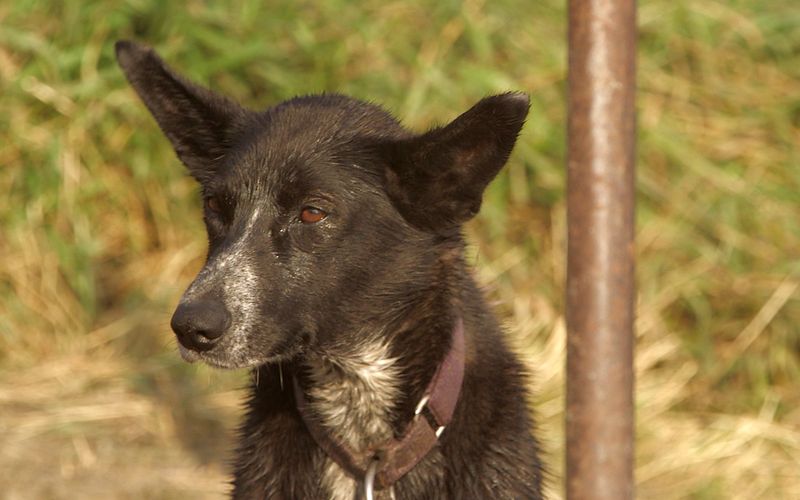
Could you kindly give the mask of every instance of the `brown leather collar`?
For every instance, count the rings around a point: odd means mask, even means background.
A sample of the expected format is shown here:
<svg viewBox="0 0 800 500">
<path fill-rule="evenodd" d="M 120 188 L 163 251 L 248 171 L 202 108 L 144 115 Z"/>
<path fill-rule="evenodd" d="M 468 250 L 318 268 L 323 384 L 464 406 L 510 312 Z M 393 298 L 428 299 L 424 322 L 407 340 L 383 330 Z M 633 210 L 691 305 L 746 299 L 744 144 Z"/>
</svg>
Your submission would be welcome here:
<svg viewBox="0 0 800 500">
<path fill-rule="evenodd" d="M 436 371 L 416 409 L 413 420 L 399 439 L 392 438 L 378 447 L 362 452 L 356 452 L 344 444 L 335 440 L 319 423 L 314 417 L 308 414 L 305 397 L 296 377 L 292 377 L 297 408 L 308 430 L 319 446 L 341 467 L 356 480 L 364 480 L 368 468 L 373 460 L 378 460 L 375 482 L 376 489 L 386 488 L 402 477 L 421 461 L 436 444 L 439 436 L 451 420 L 458 400 L 464 374 L 465 348 L 463 322 L 458 317 L 451 335 L 451 346 L 445 358 Z M 426 407 L 436 427 L 432 426 L 428 418 L 421 414 Z"/>
</svg>

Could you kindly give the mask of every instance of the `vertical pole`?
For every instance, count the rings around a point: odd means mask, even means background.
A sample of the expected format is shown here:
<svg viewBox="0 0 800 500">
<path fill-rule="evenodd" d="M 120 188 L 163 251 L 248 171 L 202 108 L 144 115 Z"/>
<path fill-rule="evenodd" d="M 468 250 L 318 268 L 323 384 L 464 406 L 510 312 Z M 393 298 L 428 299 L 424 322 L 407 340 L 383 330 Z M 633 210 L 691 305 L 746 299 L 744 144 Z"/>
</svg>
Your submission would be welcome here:
<svg viewBox="0 0 800 500">
<path fill-rule="evenodd" d="M 633 367 L 634 261 L 635 33 L 635 0 L 569 0 L 569 74 L 568 167 L 567 362 L 566 434 L 567 445 L 566 493 L 569 500 L 621 500 L 633 498 Z"/>
</svg>

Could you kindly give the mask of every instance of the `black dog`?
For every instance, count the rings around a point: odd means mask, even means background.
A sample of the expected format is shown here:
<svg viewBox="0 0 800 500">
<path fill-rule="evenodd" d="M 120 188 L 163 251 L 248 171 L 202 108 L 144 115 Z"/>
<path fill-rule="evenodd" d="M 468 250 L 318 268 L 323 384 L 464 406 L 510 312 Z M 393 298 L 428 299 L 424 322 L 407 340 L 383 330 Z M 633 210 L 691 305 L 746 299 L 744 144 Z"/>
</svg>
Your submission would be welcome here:
<svg viewBox="0 0 800 500">
<path fill-rule="evenodd" d="M 380 107 L 336 94 L 297 97 L 261 112 L 250 111 L 173 73 L 151 49 L 125 41 L 116 43 L 117 58 L 126 75 L 202 189 L 209 245 L 206 265 L 182 297 L 171 321 L 184 359 L 226 368 L 253 367 L 254 380 L 235 464 L 234 498 L 351 499 L 361 495 L 402 499 L 445 498 L 454 499 L 541 498 L 541 468 L 527 407 L 524 374 L 465 264 L 460 226 L 478 212 L 484 189 L 507 161 L 530 105 L 525 94 L 511 93 L 485 98 L 448 125 L 422 134 L 411 133 Z"/>
</svg>

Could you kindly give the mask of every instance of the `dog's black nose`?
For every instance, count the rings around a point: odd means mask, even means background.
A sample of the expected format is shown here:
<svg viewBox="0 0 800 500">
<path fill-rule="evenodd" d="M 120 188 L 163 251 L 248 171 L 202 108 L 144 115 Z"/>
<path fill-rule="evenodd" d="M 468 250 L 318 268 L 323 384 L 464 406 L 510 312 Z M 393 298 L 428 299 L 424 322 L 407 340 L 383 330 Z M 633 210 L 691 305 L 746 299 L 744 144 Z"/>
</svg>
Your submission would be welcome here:
<svg viewBox="0 0 800 500">
<path fill-rule="evenodd" d="M 211 300 L 198 300 L 179 304 L 171 320 L 171 327 L 177 336 L 179 341 L 184 347 L 197 351 L 205 351 L 211 349 L 228 328 L 230 324 L 230 315 L 222 303 Z"/>
</svg>

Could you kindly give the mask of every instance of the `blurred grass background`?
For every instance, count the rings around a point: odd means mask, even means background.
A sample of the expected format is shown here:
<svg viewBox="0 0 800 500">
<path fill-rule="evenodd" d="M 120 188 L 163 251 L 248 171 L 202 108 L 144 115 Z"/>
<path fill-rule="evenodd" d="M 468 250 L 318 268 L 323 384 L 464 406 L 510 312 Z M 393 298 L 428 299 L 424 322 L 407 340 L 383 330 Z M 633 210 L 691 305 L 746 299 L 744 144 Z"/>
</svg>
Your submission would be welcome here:
<svg viewBox="0 0 800 500">
<path fill-rule="evenodd" d="M 226 465 L 246 374 L 218 372 L 180 362 L 168 325 L 172 307 L 204 259 L 205 243 L 196 188 L 113 62 L 113 41 L 129 37 L 154 45 L 170 63 L 193 78 L 256 108 L 302 93 L 334 90 L 379 102 L 418 130 L 450 119 L 486 94 L 519 88 L 532 96 L 532 113 L 509 165 L 489 190 L 481 216 L 468 227 L 477 271 L 535 376 L 533 400 L 551 471 L 551 497 L 561 497 L 564 339 L 563 300 L 564 252 L 565 2 L 555 0 L 299 2 L 285 0 L 212 2 L 32 0 L 0 3 L 0 471 L 1 498 L 220 498 L 226 490 Z M 636 480 L 640 499 L 800 498 L 800 43 L 800 13 L 795 0 L 643 0 L 640 4 L 638 230 L 637 449 Z"/>
</svg>

